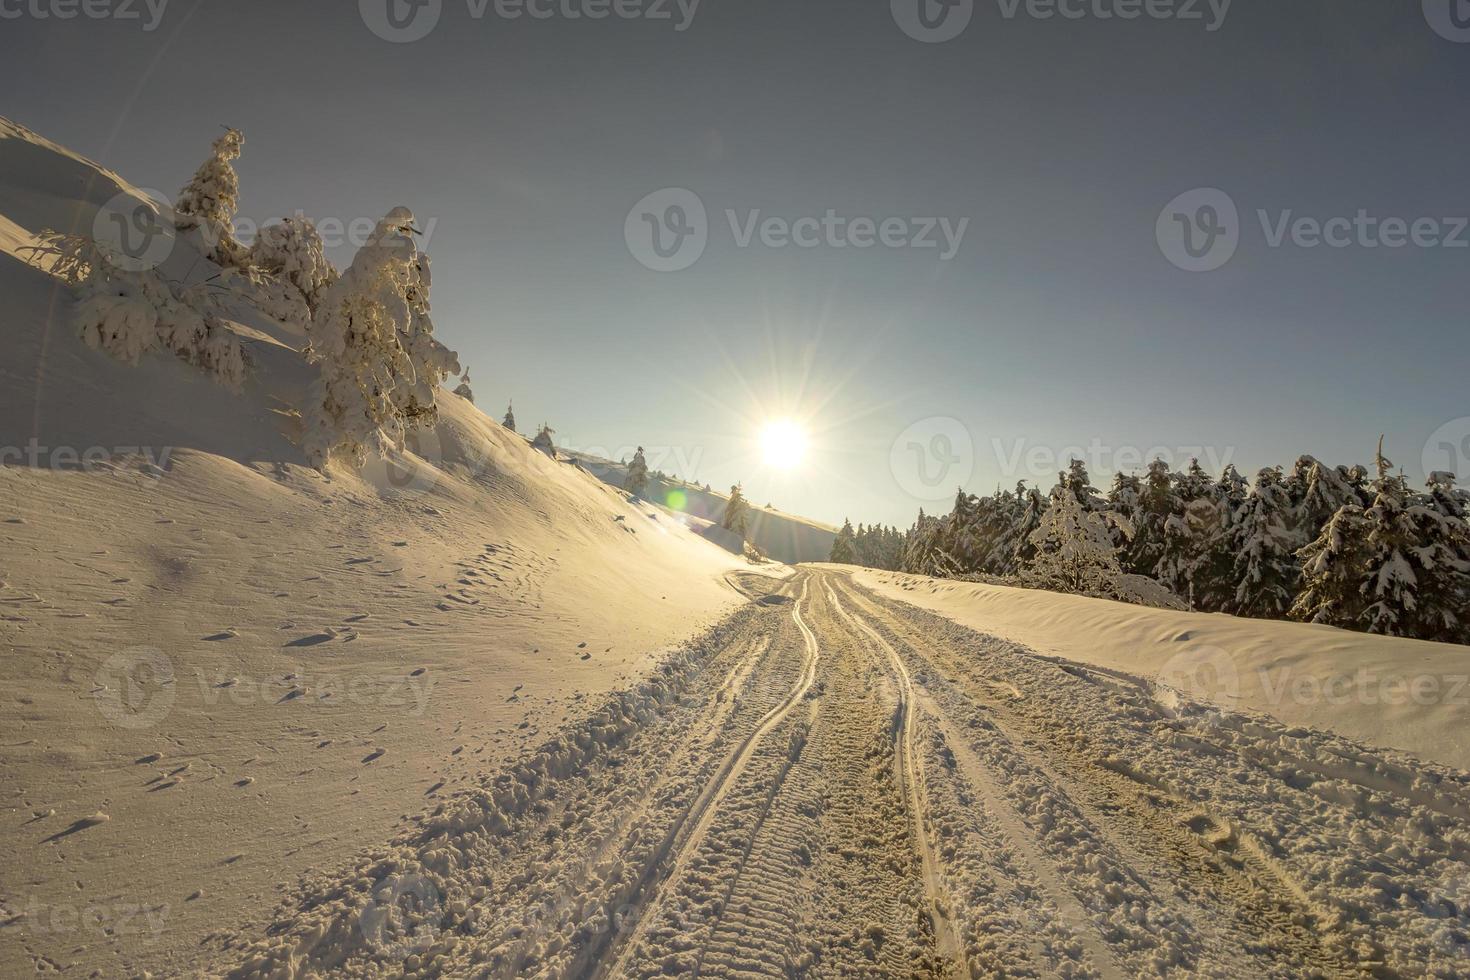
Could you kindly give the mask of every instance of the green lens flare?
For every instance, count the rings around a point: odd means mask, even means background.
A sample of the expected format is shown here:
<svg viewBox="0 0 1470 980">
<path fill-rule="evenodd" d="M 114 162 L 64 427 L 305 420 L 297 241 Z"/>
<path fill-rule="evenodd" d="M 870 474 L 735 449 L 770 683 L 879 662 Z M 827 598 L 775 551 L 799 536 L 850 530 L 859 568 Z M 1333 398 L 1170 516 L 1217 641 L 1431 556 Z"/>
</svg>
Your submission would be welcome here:
<svg viewBox="0 0 1470 980">
<path fill-rule="evenodd" d="M 687 501 L 687 496 L 683 491 L 676 489 L 670 489 L 666 496 L 666 504 L 671 510 L 682 511 L 686 509 Z"/>
</svg>

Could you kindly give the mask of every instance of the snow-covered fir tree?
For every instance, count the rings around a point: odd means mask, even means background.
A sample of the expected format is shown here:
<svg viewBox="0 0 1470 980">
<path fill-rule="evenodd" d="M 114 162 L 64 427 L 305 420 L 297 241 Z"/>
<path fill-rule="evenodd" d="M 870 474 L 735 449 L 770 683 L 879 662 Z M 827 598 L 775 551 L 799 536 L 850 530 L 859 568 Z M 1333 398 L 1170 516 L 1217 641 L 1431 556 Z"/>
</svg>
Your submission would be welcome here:
<svg viewBox="0 0 1470 980">
<path fill-rule="evenodd" d="M 550 456 L 555 456 L 555 450 L 553 438 L 555 431 L 543 421 L 531 443 L 532 447 Z"/>
<path fill-rule="evenodd" d="M 1297 515 L 1297 522 L 1308 541 L 1346 504 L 1366 505 L 1368 501 L 1362 492 L 1367 472 L 1360 466 L 1350 467 L 1331 467 L 1309 455 L 1304 455 L 1297 460 L 1285 482 Z"/>
<path fill-rule="evenodd" d="M 204 241 L 207 257 L 221 266 L 240 265 L 245 251 L 234 236 L 233 221 L 238 210 L 239 180 L 231 162 L 240 156 L 244 140 L 240 130 L 229 127 L 225 133 L 214 141 L 211 153 L 180 193 L 175 204 L 177 227 L 180 231 L 198 229 Z"/>
<path fill-rule="evenodd" d="M 1363 591 L 1369 563 L 1368 526 L 1363 507 L 1356 504 L 1345 504 L 1325 525 L 1316 539 L 1298 552 L 1302 570 L 1302 588 L 1294 600 L 1290 615 L 1297 620 L 1360 630 L 1365 602 Z"/>
<path fill-rule="evenodd" d="M 318 309 L 324 292 L 339 276 L 325 254 L 324 243 L 313 222 L 304 216 L 297 215 L 261 228 L 245 256 L 246 263 L 251 267 L 284 280 L 298 289 L 312 314 Z"/>
<path fill-rule="evenodd" d="M 434 337 L 430 308 L 431 273 L 429 255 L 417 253 L 410 264 L 403 294 L 409 310 L 408 322 L 400 329 L 400 342 L 409 361 L 409 373 L 398 376 L 394 391 L 394 402 L 399 415 L 410 425 L 430 426 L 438 422 L 436 393 L 446 379 L 461 372 L 458 356 Z M 403 209 L 409 227 L 412 232 L 412 215 Z"/>
<path fill-rule="evenodd" d="M 1135 537 L 1127 552 L 1125 566 L 1130 572 L 1160 579 L 1159 568 L 1167 549 L 1170 523 L 1183 515 L 1184 501 L 1175 488 L 1177 478 L 1165 461 L 1156 458 L 1148 464 L 1146 473 L 1140 482 L 1135 513 L 1131 515 L 1136 529 Z"/>
<path fill-rule="evenodd" d="M 400 206 L 384 217 L 343 275 L 325 291 L 309 330 L 308 359 L 320 366 L 321 376 L 313 388 L 305 413 L 305 448 L 314 465 L 322 468 L 334 453 L 360 466 L 369 453 L 402 447 L 406 430 L 415 425 L 432 425 L 437 419 L 434 391 L 449 373 L 458 371 L 457 357 L 433 339 L 428 310 L 428 267 L 413 242 L 413 215 Z"/>
<path fill-rule="evenodd" d="M 1096 487 L 1092 486 L 1090 476 L 1083 460 L 1073 458 L 1070 462 L 1067 471 L 1059 475 L 1059 486 L 1074 496 L 1086 511 L 1103 511 L 1108 509 L 1107 503 L 1102 497 Z"/>
<path fill-rule="evenodd" d="M 736 484 L 731 487 L 720 525 L 727 530 L 734 531 L 744 537 L 747 531 L 750 511 L 750 506 L 743 494 L 741 484 Z"/>
<path fill-rule="evenodd" d="M 458 385 L 454 390 L 455 394 L 474 404 L 474 397 L 471 385 L 470 371 L 467 367 L 462 376 Z"/>
<path fill-rule="evenodd" d="M 854 564 L 858 561 L 855 546 L 856 535 L 850 520 L 845 520 L 844 524 L 835 537 L 828 559 L 831 563 Z"/>
<path fill-rule="evenodd" d="M 1116 529 L 1131 538 L 1132 529 L 1124 518 L 1108 511 L 1088 509 L 1077 486 L 1065 477 L 1053 491 L 1041 523 L 1029 538 L 1036 552 L 1022 573 L 1024 581 L 1035 587 L 1078 594 L 1108 597 L 1117 595 L 1123 571 L 1118 561 L 1119 551 L 1112 541 Z"/>
<path fill-rule="evenodd" d="M 502 424 L 505 428 L 513 432 L 517 431 L 516 426 L 516 422 L 513 410 L 513 402 L 508 402 L 507 409 L 503 419 Z"/>
<path fill-rule="evenodd" d="M 643 447 L 638 446 L 632 459 L 628 464 L 623 488 L 636 497 L 642 497 L 649 483 L 649 473 Z"/>
<path fill-rule="evenodd" d="M 1369 487 L 1373 500 L 1368 508 L 1347 503 L 1328 523 L 1316 540 L 1301 550 L 1305 584 L 1292 609 L 1293 618 L 1380 634 L 1470 643 L 1466 620 L 1466 599 L 1470 594 L 1470 567 L 1462 558 L 1470 534 L 1463 520 L 1441 512 L 1432 495 L 1414 494 L 1402 474 L 1396 474 L 1380 449 L 1376 462 L 1377 476 Z"/>
<path fill-rule="evenodd" d="M 1292 526 L 1294 513 L 1290 494 L 1278 469 L 1262 469 L 1236 514 L 1230 532 L 1235 559 L 1233 576 L 1237 588 L 1228 610 L 1239 615 L 1278 618 L 1290 611 L 1299 572 L 1295 553 L 1299 546 Z"/>
</svg>

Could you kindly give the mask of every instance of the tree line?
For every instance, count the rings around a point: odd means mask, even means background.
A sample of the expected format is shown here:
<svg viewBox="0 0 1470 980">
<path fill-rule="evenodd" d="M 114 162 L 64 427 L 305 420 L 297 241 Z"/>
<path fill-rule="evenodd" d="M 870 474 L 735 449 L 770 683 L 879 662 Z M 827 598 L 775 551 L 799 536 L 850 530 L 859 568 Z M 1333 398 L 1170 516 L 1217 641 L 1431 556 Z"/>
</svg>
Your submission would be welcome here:
<svg viewBox="0 0 1470 980">
<path fill-rule="evenodd" d="M 1454 473 L 1434 472 L 1419 490 L 1384 457 L 1381 444 L 1373 467 L 1328 465 L 1306 455 L 1289 468 L 1264 468 L 1249 482 L 1231 465 L 1214 479 L 1194 459 L 1183 473 L 1156 459 L 1143 474 L 1117 474 L 1106 494 L 1094 487 L 1084 464 L 1074 459 L 1048 494 L 1024 484 L 983 497 L 959 491 L 950 514 L 934 517 L 923 512 L 897 545 L 885 529 L 866 529 L 867 547 L 858 548 L 859 533 L 847 523 L 834 544 L 832 560 L 940 577 L 980 579 L 1134 601 L 1151 589 L 1168 599 L 1155 603 L 1256 618 L 1296 620 L 1385 635 L 1470 644 L 1470 492 L 1456 486 Z"/>
</svg>

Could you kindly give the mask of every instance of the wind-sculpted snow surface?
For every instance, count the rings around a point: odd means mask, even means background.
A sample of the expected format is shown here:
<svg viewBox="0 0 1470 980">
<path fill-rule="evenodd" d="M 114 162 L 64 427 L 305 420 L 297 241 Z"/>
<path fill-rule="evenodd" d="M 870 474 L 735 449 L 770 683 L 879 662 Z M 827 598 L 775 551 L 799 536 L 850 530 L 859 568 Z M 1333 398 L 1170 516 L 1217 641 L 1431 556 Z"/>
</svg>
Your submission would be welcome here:
<svg viewBox="0 0 1470 980">
<path fill-rule="evenodd" d="M 1337 736 L 1196 705 L 1139 679 L 1051 659 L 866 591 L 840 572 L 810 569 L 761 596 L 584 722 L 549 741 L 527 759 L 419 818 L 412 832 L 334 876 L 304 883 L 263 936 L 233 935 L 222 943 L 217 971 L 234 977 L 385 976 L 567 977 L 734 976 L 1164 977 L 1463 976 L 1470 967 L 1470 775 L 1364 747 Z"/>
</svg>

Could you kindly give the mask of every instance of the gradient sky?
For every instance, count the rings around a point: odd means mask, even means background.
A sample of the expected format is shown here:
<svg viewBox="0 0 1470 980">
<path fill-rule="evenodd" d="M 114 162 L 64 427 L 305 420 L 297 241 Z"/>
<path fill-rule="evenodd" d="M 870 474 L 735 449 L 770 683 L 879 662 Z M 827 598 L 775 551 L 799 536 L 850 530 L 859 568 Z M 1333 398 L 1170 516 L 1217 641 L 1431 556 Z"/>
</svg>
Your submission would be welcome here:
<svg viewBox="0 0 1470 980">
<path fill-rule="evenodd" d="M 396 45 L 373 35 L 354 2 L 169 2 L 155 31 L 139 21 L 35 18 L 55 0 L 0 0 L 0 67 L 1 112 L 144 185 L 175 194 L 225 123 L 243 129 L 242 214 L 260 221 L 300 209 L 317 218 L 374 218 L 403 203 L 429 225 L 436 330 L 472 369 L 479 404 L 497 417 L 512 396 L 523 429 L 547 419 L 573 448 L 656 447 L 652 463 L 722 487 L 742 479 L 752 499 L 828 521 L 910 523 L 922 502 L 890 451 L 906 428 L 898 458 L 962 424 L 974 451 L 955 446 L 937 497 L 950 497 L 960 476 L 977 493 L 1050 473 L 1068 446 L 1102 445 L 1102 461 L 1198 446 L 1247 472 L 1310 452 L 1332 462 L 1370 462 L 1377 435 L 1417 482 L 1426 440 L 1470 438 L 1469 248 L 1269 248 L 1255 214 L 1451 218 L 1470 214 L 1470 46 L 1436 34 L 1417 1 L 1239 0 L 1214 32 L 1201 21 L 1007 18 L 999 0 L 978 0 L 968 29 L 945 44 L 920 43 L 901 32 L 887 1 L 703 0 L 686 31 L 670 20 L 471 16 L 466 0 L 444 0 L 441 21 L 424 40 Z M 946 263 L 934 249 L 738 247 L 726 223 L 727 209 L 769 215 L 970 219 L 960 252 Z M 657 274 L 636 262 L 624 240 L 624 220 L 641 197 L 666 186 L 693 189 L 709 209 L 709 248 L 689 270 Z M 1198 186 L 1225 189 L 1242 212 L 1240 249 L 1219 271 L 1181 272 L 1160 251 L 1154 223 L 1169 200 Z M 805 417 L 815 440 L 809 463 L 789 475 L 764 468 L 749 441 L 765 416 Z"/>
</svg>

